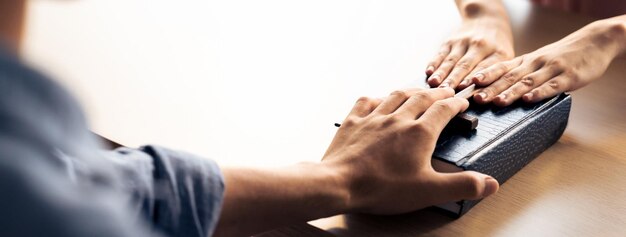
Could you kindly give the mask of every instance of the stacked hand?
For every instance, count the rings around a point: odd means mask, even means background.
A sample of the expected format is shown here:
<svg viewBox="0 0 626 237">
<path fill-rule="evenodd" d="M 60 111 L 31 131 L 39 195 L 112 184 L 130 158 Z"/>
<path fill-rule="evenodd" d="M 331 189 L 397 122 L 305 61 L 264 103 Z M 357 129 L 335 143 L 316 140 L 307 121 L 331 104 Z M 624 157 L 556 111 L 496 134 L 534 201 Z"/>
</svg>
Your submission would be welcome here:
<svg viewBox="0 0 626 237">
<path fill-rule="evenodd" d="M 585 86 L 602 75 L 613 59 L 624 52 L 626 37 L 626 15 L 594 22 L 558 41 L 530 53 L 513 58 L 513 42 L 507 17 L 500 2 L 491 2 L 457 1 L 463 20 L 461 28 L 444 43 L 439 53 L 428 63 L 426 71 L 430 87 L 448 87 L 462 89 L 474 83 L 485 88 L 474 95 L 474 100 L 480 103 L 493 103 L 499 106 L 507 106 L 520 99 L 530 103 L 538 102 L 547 98 Z"/>
<path fill-rule="evenodd" d="M 463 87 L 468 86 L 472 75 L 496 63 L 511 59 L 514 55 L 512 35 L 508 22 L 503 22 L 501 18 L 484 17 L 480 18 L 466 20 L 458 31 L 455 32 L 450 39 L 443 44 L 439 52 L 431 61 L 427 66 L 426 73 L 429 77 L 427 82 L 432 87 L 438 86 L 455 88 L 458 86 Z"/>
<path fill-rule="evenodd" d="M 483 70 L 479 70 L 472 78 L 473 82 L 480 86 L 488 86 L 475 95 L 474 100 L 480 103 L 487 103 L 492 102 L 499 106 L 506 106 L 521 98 L 527 102 L 537 102 L 564 92 L 575 90 L 588 84 L 602 75 L 614 58 L 618 55 L 621 50 L 618 42 L 624 39 L 624 26 L 612 23 L 609 19 L 592 23 L 564 38 L 556 42 L 541 48 L 535 51 L 515 58 L 511 60 L 495 64 Z"/>
<path fill-rule="evenodd" d="M 431 160 L 438 136 L 451 118 L 468 108 L 468 100 L 453 97 L 455 91 L 447 87 L 437 89 L 413 89 L 393 92 L 385 100 L 365 98 L 359 99 L 350 113 L 342 124 L 324 157 L 322 164 L 326 164 L 339 172 L 350 193 L 349 212 L 354 211 L 381 214 L 403 213 L 436 204 L 466 199 L 478 199 L 496 192 L 498 185 L 496 180 L 486 175 L 470 171 L 455 173 L 438 173 L 431 167 Z"/>
</svg>

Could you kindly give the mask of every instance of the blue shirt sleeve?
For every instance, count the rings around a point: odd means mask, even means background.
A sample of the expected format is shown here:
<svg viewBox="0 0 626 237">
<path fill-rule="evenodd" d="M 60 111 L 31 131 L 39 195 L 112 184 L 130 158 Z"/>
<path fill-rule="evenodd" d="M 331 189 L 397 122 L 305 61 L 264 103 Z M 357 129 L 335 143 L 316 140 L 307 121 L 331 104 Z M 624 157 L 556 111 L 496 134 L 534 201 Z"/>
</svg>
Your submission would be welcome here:
<svg viewBox="0 0 626 237">
<path fill-rule="evenodd" d="M 217 164 L 210 160 L 187 153 L 156 146 L 146 146 L 139 149 L 120 148 L 115 151 L 116 155 L 113 159 L 117 159 L 116 163 L 119 170 L 126 170 L 125 174 L 128 186 L 133 194 L 133 199 L 141 213 L 158 230 L 170 236 L 210 236 L 216 227 L 223 200 L 224 186 L 223 177 Z"/>
<path fill-rule="evenodd" d="M 88 130 L 86 121 L 78 104 L 68 93 L 51 80 L 20 63 L 16 58 L 4 53 L 0 50 L 0 236 L 41 236 L 58 237 L 109 236 L 156 237 L 162 236 L 201 237 L 211 236 L 216 226 L 223 199 L 224 188 L 223 177 L 215 162 L 189 154 L 155 146 L 147 146 L 137 149 L 123 148 L 113 151 L 106 151 L 100 148 Z"/>
</svg>

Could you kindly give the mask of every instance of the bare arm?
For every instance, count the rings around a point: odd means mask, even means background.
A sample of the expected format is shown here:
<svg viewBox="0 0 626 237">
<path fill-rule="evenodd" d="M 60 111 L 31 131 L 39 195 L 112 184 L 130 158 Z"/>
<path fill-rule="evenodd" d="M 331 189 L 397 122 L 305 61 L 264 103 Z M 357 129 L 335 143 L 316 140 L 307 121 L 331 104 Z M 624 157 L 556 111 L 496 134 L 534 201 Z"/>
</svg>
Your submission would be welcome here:
<svg viewBox="0 0 626 237">
<path fill-rule="evenodd" d="M 450 119 L 468 107 L 467 99 L 452 98 L 454 91 L 448 88 L 426 90 L 416 89 L 394 92 L 384 100 L 363 98 L 358 101 L 336 134 L 321 162 L 313 163 L 303 163 L 280 169 L 224 168 L 226 188 L 225 200 L 215 236 L 246 236 L 279 227 L 343 213 L 394 214 L 408 212 L 436 204 L 465 199 L 478 199 L 494 193 L 498 188 L 498 182 L 491 177 L 471 171 L 448 174 L 435 172 L 430 162 L 438 135 Z"/>
<path fill-rule="evenodd" d="M 331 168 L 323 165 L 311 163 L 303 163 L 283 168 L 275 169 L 227 168 L 224 171 L 226 186 L 226 191 L 223 208 L 216 234 L 216 236 L 246 236 L 293 223 L 301 223 L 311 220 L 334 215 L 338 213 L 346 212 L 349 195 L 347 188 L 337 173 Z"/>
</svg>

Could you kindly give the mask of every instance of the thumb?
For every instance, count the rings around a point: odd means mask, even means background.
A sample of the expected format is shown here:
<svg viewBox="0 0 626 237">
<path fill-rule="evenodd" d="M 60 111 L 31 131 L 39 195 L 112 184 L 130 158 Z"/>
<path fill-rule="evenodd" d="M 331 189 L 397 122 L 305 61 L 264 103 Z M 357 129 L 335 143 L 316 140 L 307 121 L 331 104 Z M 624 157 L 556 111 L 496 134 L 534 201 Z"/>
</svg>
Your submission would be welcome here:
<svg viewBox="0 0 626 237">
<path fill-rule="evenodd" d="M 498 181 L 490 176 L 472 171 L 463 171 L 465 172 L 449 173 L 440 173 L 439 183 L 440 191 L 440 197 L 446 201 L 457 201 L 465 199 L 471 200 L 484 198 L 495 193 L 499 187 Z"/>
</svg>

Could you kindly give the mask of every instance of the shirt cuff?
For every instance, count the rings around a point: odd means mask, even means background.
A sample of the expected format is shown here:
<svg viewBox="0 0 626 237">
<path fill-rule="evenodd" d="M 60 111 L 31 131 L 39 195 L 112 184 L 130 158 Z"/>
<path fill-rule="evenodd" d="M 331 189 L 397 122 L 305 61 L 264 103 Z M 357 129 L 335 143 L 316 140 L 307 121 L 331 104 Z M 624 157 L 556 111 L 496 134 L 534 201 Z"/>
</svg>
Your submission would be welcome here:
<svg viewBox="0 0 626 237">
<path fill-rule="evenodd" d="M 152 157 L 154 162 L 154 194 L 155 200 L 152 218 L 156 227 L 170 236 L 211 236 L 217 225 L 221 209 L 225 187 L 223 176 L 218 166 L 214 161 L 187 153 L 172 150 L 156 146 L 145 146 L 139 149 Z"/>
</svg>

